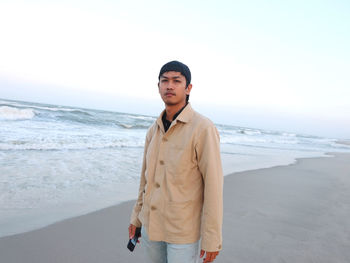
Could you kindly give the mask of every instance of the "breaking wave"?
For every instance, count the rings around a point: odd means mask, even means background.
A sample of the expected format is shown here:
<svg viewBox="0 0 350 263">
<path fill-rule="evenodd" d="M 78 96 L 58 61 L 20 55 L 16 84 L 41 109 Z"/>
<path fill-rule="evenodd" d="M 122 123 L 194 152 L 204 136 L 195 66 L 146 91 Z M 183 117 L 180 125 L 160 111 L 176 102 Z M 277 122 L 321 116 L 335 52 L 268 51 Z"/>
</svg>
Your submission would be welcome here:
<svg viewBox="0 0 350 263">
<path fill-rule="evenodd" d="M 35 111 L 32 109 L 20 109 L 12 107 L 6 106 L 1 106 L 0 109 L 0 119 L 7 120 L 21 120 L 32 119 L 35 115 Z"/>
</svg>

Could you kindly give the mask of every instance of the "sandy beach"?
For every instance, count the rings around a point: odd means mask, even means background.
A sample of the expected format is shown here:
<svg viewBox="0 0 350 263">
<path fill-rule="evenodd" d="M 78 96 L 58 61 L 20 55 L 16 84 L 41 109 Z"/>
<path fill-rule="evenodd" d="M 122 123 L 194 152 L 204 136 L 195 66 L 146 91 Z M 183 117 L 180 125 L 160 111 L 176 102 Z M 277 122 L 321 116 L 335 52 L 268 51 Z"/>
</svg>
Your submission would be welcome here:
<svg viewBox="0 0 350 263">
<path fill-rule="evenodd" d="M 350 154 L 335 153 L 329 157 L 298 159 L 296 163 L 289 165 L 236 173 L 225 176 L 224 203 L 223 249 L 215 262 L 260 262 L 299 262 L 333 262 L 342 263 L 349 262 L 350 232 Z M 129 217 L 134 200 L 92 213 L 63 221 L 38 230 L 11 236 L 0 238 L 0 263 L 24 262 L 28 263 L 53 262 L 143 262 L 142 239 L 135 252 L 130 253 L 126 248 Z"/>
</svg>

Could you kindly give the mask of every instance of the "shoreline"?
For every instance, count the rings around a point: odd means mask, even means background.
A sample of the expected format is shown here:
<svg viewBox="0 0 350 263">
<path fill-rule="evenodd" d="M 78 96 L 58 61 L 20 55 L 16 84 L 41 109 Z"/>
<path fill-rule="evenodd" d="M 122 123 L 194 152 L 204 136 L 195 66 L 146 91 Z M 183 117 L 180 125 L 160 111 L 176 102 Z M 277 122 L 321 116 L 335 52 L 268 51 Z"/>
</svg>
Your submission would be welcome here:
<svg viewBox="0 0 350 263">
<path fill-rule="evenodd" d="M 60 222 L 73 218 L 86 215 L 114 206 L 130 201 L 135 201 L 134 197 L 137 196 L 138 186 L 138 181 L 136 186 L 131 183 L 126 183 L 123 188 L 118 190 L 115 194 L 115 202 L 113 202 L 111 198 L 107 199 L 110 200 L 104 204 L 102 202 L 91 204 L 88 206 L 80 207 L 70 204 L 63 205 L 46 209 L 47 216 L 43 218 L 39 215 L 44 214 L 44 210 L 36 210 L 27 215 L 27 216 L 23 214 L 18 218 L 11 216 L 16 223 L 15 225 L 1 222 L 4 228 L 9 227 L 6 232 L 5 230 L 0 231 L 0 238 L 21 234 L 41 229 Z M 222 158 L 224 174 L 224 177 L 238 173 L 278 167 L 288 166 L 296 163 L 298 159 L 309 158 L 316 158 L 331 157 L 329 153 L 325 152 L 321 153 L 312 152 L 307 154 L 305 153 L 303 157 L 296 157 L 295 154 L 290 154 L 278 159 L 274 158 L 262 157 L 256 160 L 251 157 L 247 160 L 235 156 L 222 153 Z M 20 225 L 20 221 L 24 221 L 28 220 L 26 226 Z"/>
<path fill-rule="evenodd" d="M 216 262 L 345 262 L 350 256 L 347 248 L 350 244 L 350 223 L 347 219 L 350 215 L 350 205 L 348 201 L 350 196 L 350 153 L 327 153 L 327 157 L 296 158 L 296 163 L 235 173 L 225 176 L 224 201 L 223 249 Z M 139 246 L 132 254 L 126 248 L 129 218 L 134 201 L 128 201 L 117 205 L 61 221 L 37 230 L 0 238 L 0 255 L 3 262 L 113 262 L 142 261 L 143 251 Z"/>
</svg>

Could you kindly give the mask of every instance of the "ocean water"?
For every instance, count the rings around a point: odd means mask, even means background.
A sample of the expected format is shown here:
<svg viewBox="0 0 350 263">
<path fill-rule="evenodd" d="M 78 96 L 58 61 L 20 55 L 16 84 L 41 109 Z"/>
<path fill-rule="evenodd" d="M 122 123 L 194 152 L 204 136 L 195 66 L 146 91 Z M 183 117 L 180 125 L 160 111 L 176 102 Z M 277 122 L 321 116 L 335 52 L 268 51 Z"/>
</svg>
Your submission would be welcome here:
<svg viewBox="0 0 350 263">
<path fill-rule="evenodd" d="M 0 99 L 0 237 L 36 229 L 63 219 L 83 214 L 128 200 L 135 199 L 137 195 L 145 135 L 148 127 L 155 121 L 156 117 L 132 114 L 35 103 Z M 350 152 L 350 147 L 337 143 L 336 138 L 327 138 L 277 131 L 273 131 L 217 124 L 221 139 L 221 152 L 225 174 L 241 171 L 291 164 L 298 158 L 324 156 L 326 152 Z"/>
</svg>

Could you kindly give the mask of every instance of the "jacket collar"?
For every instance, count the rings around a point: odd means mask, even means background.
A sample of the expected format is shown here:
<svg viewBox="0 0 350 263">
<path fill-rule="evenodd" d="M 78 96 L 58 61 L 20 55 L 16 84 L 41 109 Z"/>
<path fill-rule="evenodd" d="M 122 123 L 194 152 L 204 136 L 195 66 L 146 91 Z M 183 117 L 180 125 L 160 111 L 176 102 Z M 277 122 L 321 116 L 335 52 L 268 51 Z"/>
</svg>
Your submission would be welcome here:
<svg viewBox="0 0 350 263">
<path fill-rule="evenodd" d="M 193 117 L 194 111 L 191 106 L 189 102 L 188 103 L 187 105 L 177 117 L 174 121 L 176 122 L 179 121 L 185 123 L 189 122 L 191 121 Z M 163 131 L 164 129 L 162 121 L 162 117 L 165 111 L 164 109 L 156 121 L 158 125 Z"/>
<path fill-rule="evenodd" d="M 178 116 L 176 119 L 176 120 L 186 123 L 190 121 L 191 121 L 191 120 L 193 116 L 194 112 L 189 102 L 188 103 L 187 105 L 183 110 Z"/>
</svg>

